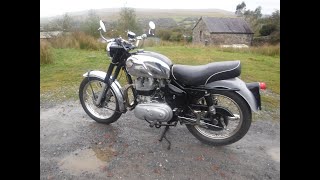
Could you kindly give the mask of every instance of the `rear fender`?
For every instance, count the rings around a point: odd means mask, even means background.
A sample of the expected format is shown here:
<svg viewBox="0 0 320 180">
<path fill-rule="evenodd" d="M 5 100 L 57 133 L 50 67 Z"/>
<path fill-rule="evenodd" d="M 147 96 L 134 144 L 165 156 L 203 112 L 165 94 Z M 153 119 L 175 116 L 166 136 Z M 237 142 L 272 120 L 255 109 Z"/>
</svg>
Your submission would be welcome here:
<svg viewBox="0 0 320 180">
<path fill-rule="evenodd" d="M 122 112 L 126 112 L 125 103 L 123 93 L 121 86 L 117 80 L 116 80 L 111 84 L 111 88 L 115 94 L 116 98 L 117 98 L 119 106 L 119 111 Z M 95 77 L 101 79 L 103 81 L 105 79 L 106 75 L 106 73 L 102 71 L 89 71 L 82 75 L 87 78 L 89 73 L 89 77 Z M 112 79 L 112 76 L 110 76 L 110 79 Z"/>
<path fill-rule="evenodd" d="M 261 110 L 260 99 L 260 93 L 259 96 L 259 101 L 255 96 L 248 88 L 245 82 L 238 78 L 233 78 L 231 79 L 216 81 L 209 83 L 204 87 L 207 89 L 221 89 L 219 90 L 228 89 L 237 89 L 235 92 L 239 94 L 240 96 L 244 98 L 244 99 L 248 104 L 253 111 L 256 112 L 259 110 Z"/>
</svg>

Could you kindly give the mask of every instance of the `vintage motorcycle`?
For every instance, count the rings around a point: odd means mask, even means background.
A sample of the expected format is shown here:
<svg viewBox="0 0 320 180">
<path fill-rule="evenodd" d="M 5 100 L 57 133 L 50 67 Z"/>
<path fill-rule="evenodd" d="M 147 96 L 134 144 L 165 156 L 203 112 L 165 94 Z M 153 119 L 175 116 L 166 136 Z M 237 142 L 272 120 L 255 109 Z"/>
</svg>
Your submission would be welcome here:
<svg viewBox="0 0 320 180">
<path fill-rule="evenodd" d="M 155 29 L 155 25 L 151 20 L 149 23 L 149 31 L 148 35 L 144 34 L 136 37 L 135 33 L 128 31 L 128 41 L 120 37 L 118 38 L 107 39 L 102 35 L 102 31 L 106 33 L 106 27 L 100 19 L 100 35 L 107 43 L 106 52 L 111 58 L 111 62 L 108 68 L 107 72 L 99 71 L 90 71 L 83 74 L 84 78 L 79 89 L 79 96 L 81 104 L 86 113 L 93 119 L 98 122 L 108 124 L 115 122 L 122 114 L 132 110 L 137 118 L 148 122 L 150 127 L 160 128 L 162 126 L 166 126 L 159 140 L 160 142 L 164 137 L 169 143 L 168 149 L 170 149 L 170 142 L 165 135 L 170 126 L 176 126 L 178 123 L 185 124 L 187 128 L 197 139 L 206 144 L 217 146 L 227 145 L 235 142 L 241 139 L 248 131 L 252 120 L 252 111 L 256 111 L 261 110 L 260 89 L 266 89 L 266 84 L 261 82 L 246 83 L 237 77 L 241 74 L 241 64 L 239 60 L 231 61 L 215 62 L 204 65 L 193 66 L 187 65 L 173 64 L 171 60 L 162 54 L 141 50 L 131 51 L 138 48 L 140 42 L 143 42 Z M 127 78 L 127 83 L 123 88 L 117 80 L 118 75 L 122 69 Z"/>
</svg>

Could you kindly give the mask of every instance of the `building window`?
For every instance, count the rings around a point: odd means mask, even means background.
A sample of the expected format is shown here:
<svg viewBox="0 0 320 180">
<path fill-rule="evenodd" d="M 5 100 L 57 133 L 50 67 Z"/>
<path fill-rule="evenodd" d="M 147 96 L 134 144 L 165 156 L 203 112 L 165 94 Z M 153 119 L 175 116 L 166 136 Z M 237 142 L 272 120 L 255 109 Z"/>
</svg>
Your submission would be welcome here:
<svg viewBox="0 0 320 180">
<path fill-rule="evenodd" d="M 200 31 L 200 43 L 202 40 L 202 31 Z"/>
</svg>

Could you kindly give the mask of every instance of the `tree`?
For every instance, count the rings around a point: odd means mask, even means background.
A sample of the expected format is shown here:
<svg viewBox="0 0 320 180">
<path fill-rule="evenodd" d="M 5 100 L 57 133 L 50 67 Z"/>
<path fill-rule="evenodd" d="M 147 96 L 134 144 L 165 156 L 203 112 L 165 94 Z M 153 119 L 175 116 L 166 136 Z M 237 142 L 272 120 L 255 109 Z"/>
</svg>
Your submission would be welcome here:
<svg viewBox="0 0 320 180">
<path fill-rule="evenodd" d="M 98 28 L 100 27 L 99 22 L 100 18 L 93 9 L 88 12 L 88 15 L 85 20 L 81 25 L 81 27 L 80 29 L 87 34 L 95 37 L 99 37 L 99 33 Z"/>
<path fill-rule="evenodd" d="M 44 29 L 54 31 L 54 30 L 67 31 L 71 31 L 72 29 L 74 24 L 74 20 L 66 13 L 65 13 L 62 18 L 59 18 L 52 21 L 47 25 L 44 28 Z"/>
<path fill-rule="evenodd" d="M 249 23 L 251 28 L 254 33 L 255 36 L 269 36 L 271 40 L 270 42 L 273 43 L 278 43 L 280 40 L 280 11 L 278 10 L 274 11 L 271 16 L 263 17 L 262 16 L 261 10 L 262 10 L 261 6 L 259 6 L 253 11 L 249 9 L 245 11 L 246 7 L 246 5 L 243 1 L 242 3 L 237 5 L 235 14 L 238 16 L 242 17 Z"/>
<path fill-rule="evenodd" d="M 275 30 L 276 32 L 276 25 L 274 24 L 265 24 L 267 25 L 263 25 L 259 32 L 260 32 L 260 35 L 263 36 L 267 36 L 274 32 Z"/>
<path fill-rule="evenodd" d="M 258 6 L 253 13 L 253 16 L 258 19 L 259 18 L 263 17 L 262 16 L 261 10 L 262 10 L 261 6 Z"/>
<path fill-rule="evenodd" d="M 238 16 L 242 16 L 246 8 L 246 6 L 245 2 L 241 2 L 243 3 L 237 5 L 236 8 L 236 12 L 234 13 Z"/>
<path fill-rule="evenodd" d="M 67 13 L 63 15 L 62 22 L 62 27 L 63 31 L 70 31 L 72 28 L 73 20 Z"/>
<path fill-rule="evenodd" d="M 272 43 L 276 43 L 280 42 L 280 12 L 281 11 L 277 10 L 276 11 L 272 13 L 271 18 L 270 16 L 271 21 L 275 28 L 275 30 L 270 34 Z"/>
<path fill-rule="evenodd" d="M 258 33 L 261 28 L 261 19 L 262 15 L 261 10 L 262 9 L 259 5 L 254 11 L 248 10 L 245 11 L 243 15 L 245 19 L 250 25 L 252 29 L 256 36 L 257 34 L 258 36 Z"/>
<path fill-rule="evenodd" d="M 125 31 L 128 31 L 129 30 L 137 34 L 142 34 L 142 28 L 138 25 L 136 16 L 135 12 L 136 11 L 132 8 L 125 7 L 121 9 L 120 14 L 120 18 L 118 22 L 117 28 L 120 35 L 126 36 L 126 35 Z"/>
<path fill-rule="evenodd" d="M 276 10 L 276 11 L 272 13 L 271 17 L 270 17 L 272 21 L 275 25 L 277 30 L 280 31 L 280 10 Z"/>
</svg>

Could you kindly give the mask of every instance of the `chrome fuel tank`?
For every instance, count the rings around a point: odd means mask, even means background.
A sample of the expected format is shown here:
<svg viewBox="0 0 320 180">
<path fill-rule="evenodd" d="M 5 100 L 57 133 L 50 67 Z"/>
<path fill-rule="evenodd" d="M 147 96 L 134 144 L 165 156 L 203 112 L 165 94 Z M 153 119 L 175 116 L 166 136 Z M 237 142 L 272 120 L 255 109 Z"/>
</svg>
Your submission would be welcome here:
<svg viewBox="0 0 320 180">
<path fill-rule="evenodd" d="M 170 67 L 172 64 L 171 60 L 169 59 L 165 56 L 157 53 L 145 51 L 146 52 L 141 52 L 131 56 L 127 59 L 126 64 L 126 68 L 128 72 L 131 76 L 140 77 L 145 77 L 161 79 L 169 79 L 170 75 Z"/>
</svg>

